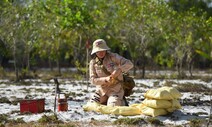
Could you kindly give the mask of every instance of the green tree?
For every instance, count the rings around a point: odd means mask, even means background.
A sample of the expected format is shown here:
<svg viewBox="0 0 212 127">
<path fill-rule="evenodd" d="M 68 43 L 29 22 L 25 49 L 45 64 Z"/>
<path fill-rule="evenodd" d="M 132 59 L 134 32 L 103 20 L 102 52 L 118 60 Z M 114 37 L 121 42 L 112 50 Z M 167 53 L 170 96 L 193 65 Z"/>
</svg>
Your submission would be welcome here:
<svg viewBox="0 0 212 127">
<path fill-rule="evenodd" d="M 207 18 L 211 17 L 212 15 L 212 7 L 208 6 L 211 4 L 211 0 L 169 0 L 168 3 L 174 10 L 181 13 L 182 11 L 182 13 L 188 11 L 192 8 L 196 10 L 193 11 L 198 13 L 195 13 L 199 16 L 203 15 L 201 14 L 203 13 L 199 10 L 201 10 L 207 13 Z"/>
<path fill-rule="evenodd" d="M 59 1 L 46 0 L 48 1 L 43 1 L 38 3 L 36 2 L 35 1 L 34 5 L 38 6 L 33 8 L 40 8 L 38 12 L 38 13 L 35 14 L 41 17 L 40 22 L 42 24 L 41 35 L 39 38 L 39 43 L 38 41 L 37 47 L 38 51 L 42 58 L 44 58 L 48 57 L 49 61 L 56 61 L 58 69 L 58 73 L 60 74 L 60 62 L 61 58 L 64 59 L 68 59 L 73 58 L 73 62 L 79 59 L 84 62 L 82 59 L 86 57 L 81 55 L 85 52 L 85 45 L 84 40 L 88 39 L 88 33 L 86 30 L 90 28 L 89 24 L 92 24 L 92 19 L 91 19 L 87 9 L 87 6 L 81 1 L 66 0 L 66 1 Z M 82 36 L 86 34 L 86 37 Z M 66 55 L 61 55 L 64 54 Z"/>
<path fill-rule="evenodd" d="M 208 35 L 210 27 L 206 24 L 207 18 L 206 19 L 206 14 L 202 12 L 201 16 L 196 15 L 197 13 L 195 9 L 191 9 L 187 11 L 182 13 L 177 12 L 173 13 L 173 17 L 176 19 L 170 19 L 172 26 L 171 28 L 166 31 L 166 35 L 168 35 L 168 40 L 166 41 L 171 41 L 170 45 L 170 49 L 174 49 L 172 53 L 173 54 L 172 58 L 174 58 L 176 67 L 178 74 L 179 77 L 184 77 L 184 72 L 183 65 L 187 65 L 190 73 L 190 76 L 192 76 L 192 67 L 194 60 L 197 56 L 195 50 L 202 46 L 202 45 L 206 45 L 208 46 L 210 40 Z M 204 38 L 205 41 L 201 40 Z M 205 46 L 204 47 L 205 50 Z"/>
<path fill-rule="evenodd" d="M 145 69 L 147 62 L 147 60 L 152 58 L 151 54 L 152 50 L 150 47 L 154 45 L 155 43 L 160 41 L 157 39 L 160 39 L 163 31 L 162 30 L 162 25 L 163 17 L 168 14 L 167 13 L 166 14 L 167 6 L 164 1 L 154 1 L 150 0 L 144 1 L 127 1 L 127 0 L 124 2 L 120 2 L 120 10 L 118 14 L 119 16 L 119 30 L 119 34 L 118 38 L 120 38 L 123 45 L 125 47 L 130 51 L 135 67 L 139 67 L 140 65 L 136 66 L 138 62 L 136 61 L 140 61 L 142 71 L 142 76 L 144 79 L 145 75 Z M 136 68 L 135 68 L 134 73 L 135 75 L 135 72 Z"/>
<path fill-rule="evenodd" d="M 25 61 L 23 61 L 25 53 L 25 51 L 24 53 L 26 47 L 25 46 L 26 41 L 24 37 L 25 35 L 20 31 L 24 31 L 25 29 L 23 25 L 26 20 L 27 16 L 25 12 L 25 9 L 27 9 L 20 4 L 14 4 L 6 1 L 3 8 L 1 8 L 3 11 L 1 19 L 2 23 L 1 22 L 1 27 L 0 31 L 1 35 L 1 40 L 2 40 L 6 43 L 8 48 L 9 48 L 13 55 L 15 72 L 16 72 L 16 81 L 19 81 L 19 72 L 21 68 L 21 67 L 25 66 Z"/>
</svg>

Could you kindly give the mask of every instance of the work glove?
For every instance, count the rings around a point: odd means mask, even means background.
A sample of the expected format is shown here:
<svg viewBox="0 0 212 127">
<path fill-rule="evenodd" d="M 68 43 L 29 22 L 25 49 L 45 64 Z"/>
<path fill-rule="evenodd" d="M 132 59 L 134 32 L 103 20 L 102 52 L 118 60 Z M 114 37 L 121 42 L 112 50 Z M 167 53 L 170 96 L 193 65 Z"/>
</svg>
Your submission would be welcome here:
<svg viewBox="0 0 212 127">
<path fill-rule="evenodd" d="M 119 68 L 115 70 L 111 73 L 111 77 L 114 79 L 117 79 L 118 77 L 122 72 L 123 71 Z"/>
<path fill-rule="evenodd" d="M 111 86 L 117 84 L 119 82 L 117 80 L 110 76 L 106 76 L 108 77 L 105 77 L 105 84 L 102 85 L 106 86 Z"/>
</svg>

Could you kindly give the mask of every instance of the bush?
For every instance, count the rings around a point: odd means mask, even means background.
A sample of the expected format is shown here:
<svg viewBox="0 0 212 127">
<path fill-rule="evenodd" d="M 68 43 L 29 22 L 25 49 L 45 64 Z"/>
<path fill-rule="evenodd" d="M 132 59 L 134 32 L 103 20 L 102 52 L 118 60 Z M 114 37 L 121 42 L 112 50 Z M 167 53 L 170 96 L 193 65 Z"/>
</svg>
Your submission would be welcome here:
<svg viewBox="0 0 212 127">
<path fill-rule="evenodd" d="M 37 121 L 40 123 L 64 123 L 56 117 L 58 116 L 54 114 L 54 115 L 49 116 L 43 115 L 42 118 L 41 118 Z"/>
</svg>

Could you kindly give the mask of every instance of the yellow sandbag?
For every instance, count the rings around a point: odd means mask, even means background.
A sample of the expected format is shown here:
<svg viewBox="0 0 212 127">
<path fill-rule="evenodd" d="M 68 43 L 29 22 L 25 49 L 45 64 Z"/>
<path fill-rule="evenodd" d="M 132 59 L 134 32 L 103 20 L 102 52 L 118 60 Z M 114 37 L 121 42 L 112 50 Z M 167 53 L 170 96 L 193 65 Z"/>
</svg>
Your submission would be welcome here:
<svg viewBox="0 0 212 127">
<path fill-rule="evenodd" d="M 174 99 L 170 93 L 166 90 L 162 89 L 151 89 L 147 91 L 144 95 L 146 98 L 157 99 L 170 100 Z"/>
<path fill-rule="evenodd" d="M 140 108 L 142 104 L 142 103 L 137 104 L 139 103 L 130 105 L 130 107 L 134 107 L 140 109 Z"/>
<path fill-rule="evenodd" d="M 83 109 L 86 111 L 94 111 L 99 112 L 100 107 L 101 109 L 101 104 L 99 104 L 95 102 L 87 102 L 87 104 L 83 106 Z"/>
<path fill-rule="evenodd" d="M 174 99 L 178 99 L 183 96 L 182 95 L 176 88 L 172 87 L 163 86 L 165 87 L 161 87 L 160 89 L 168 91 L 172 96 Z"/>
<path fill-rule="evenodd" d="M 99 112 L 105 114 L 109 114 L 124 115 L 137 115 L 141 114 L 141 113 L 139 109 L 139 108 L 128 106 L 130 107 L 124 106 L 109 106 L 103 105 L 93 102 L 88 102 L 87 104 L 83 106 L 83 109 L 86 111 L 94 111 Z"/>
<path fill-rule="evenodd" d="M 121 106 L 119 109 L 119 113 L 122 115 L 140 115 L 141 113 L 139 109 L 140 108 L 133 107 Z"/>
<path fill-rule="evenodd" d="M 171 99 L 172 105 L 172 107 L 165 109 L 169 112 L 172 112 L 178 109 L 181 109 L 181 105 L 179 101 L 176 99 L 172 100 Z"/>
<path fill-rule="evenodd" d="M 180 100 L 175 99 L 173 100 L 172 101 L 172 107 L 174 107 L 178 109 L 181 109 L 181 105 L 179 101 Z"/>
<path fill-rule="evenodd" d="M 167 108 L 166 110 L 171 113 L 172 112 L 173 112 L 178 109 L 175 107 L 170 107 L 172 108 Z"/>
<path fill-rule="evenodd" d="M 142 103 L 138 103 L 140 104 L 133 104 L 129 106 L 132 107 L 139 109 L 139 111 L 142 115 L 141 109 L 144 104 Z"/>
<path fill-rule="evenodd" d="M 158 109 L 159 108 L 171 108 L 172 106 L 172 105 L 171 101 L 165 100 L 158 100 L 150 99 L 146 98 L 142 103 L 147 106 L 149 107 Z"/>
<path fill-rule="evenodd" d="M 100 108 L 100 112 L 104 114 L 111 114 L 120 115 L 129 116 L 136 115 L 140 115 L 141 113 L 139 109 L 135 107 L 120 106 L 103 106 Z"/>
<path fill-rule="evenodd" d="M 115 107 L 111 106 L 103 106 L 99 109 L 101 113 L 106 114 L 118 114 L 119 113 L 119 109 L 118 108 L 114 106 Z"/>
<path fill-rule="evenodd" d="M 142 105 L 141 109 L 141 113 L 145 115 L 148 115 L 154 117 L 161 115 L 165 115 L 169 113 L 164 109 L 156 109 L 149 107 L 148 107 L 144 105 Z"/>
</svg>

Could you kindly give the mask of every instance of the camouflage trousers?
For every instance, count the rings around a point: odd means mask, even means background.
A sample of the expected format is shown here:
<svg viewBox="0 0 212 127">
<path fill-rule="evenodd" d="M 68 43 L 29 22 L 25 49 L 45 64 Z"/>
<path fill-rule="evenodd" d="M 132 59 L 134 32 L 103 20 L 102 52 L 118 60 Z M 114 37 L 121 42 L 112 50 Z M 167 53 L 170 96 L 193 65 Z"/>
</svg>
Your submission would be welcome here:
<svg viewBox="0 0 212 127">
<path fill-rule="evenodd" d="M 100 91 L 96 91 L 92 96 L 91 98 L 91 102 L 96 102 L 104 105 L 111 106 L 123 106 L 124 104 L 123 100 L 124 92 L 122 88 L 119 92 L 108 92 L 104 95 L 102 95 Z"/>
</svg>

